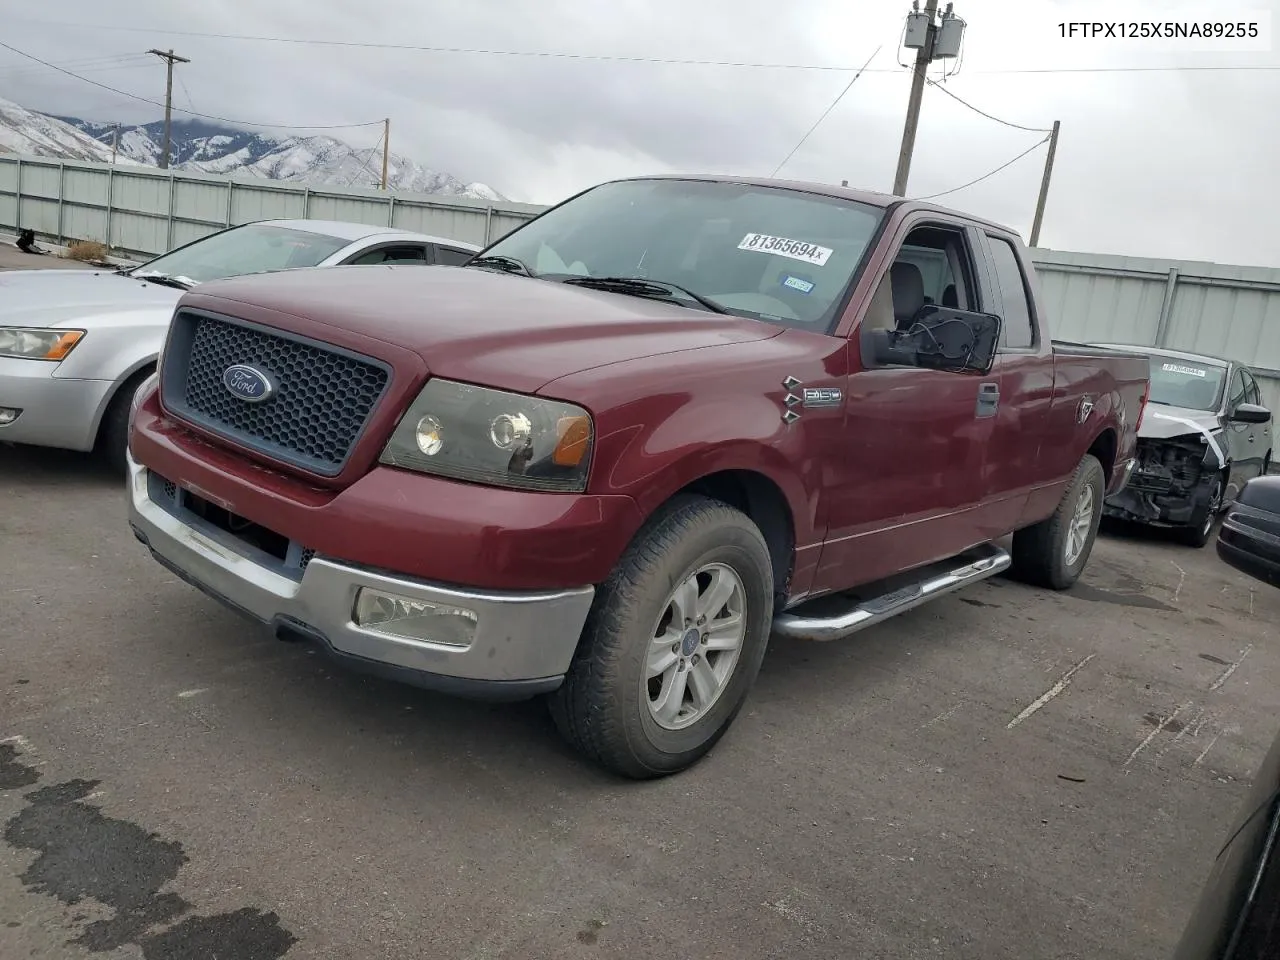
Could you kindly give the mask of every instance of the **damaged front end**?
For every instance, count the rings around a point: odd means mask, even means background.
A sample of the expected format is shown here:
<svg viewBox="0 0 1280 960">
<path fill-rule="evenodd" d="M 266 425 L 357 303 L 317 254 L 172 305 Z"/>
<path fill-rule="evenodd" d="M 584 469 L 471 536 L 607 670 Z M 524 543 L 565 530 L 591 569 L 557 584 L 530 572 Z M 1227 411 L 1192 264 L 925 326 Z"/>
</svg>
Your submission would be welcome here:
<svg viewBox="0 0 1280 960">
<path fill-rule="evenodd" d="M 1203 435 L 1194 434 L 1168 438 L 1139 438 L 1137 442 L 1136 464 L 1128 483 L 1122 491 L 1107 500 L 1104 506 L 1104 515 L 1130 521 L 1157 525 L 1180 526 L 1200 523 L 1213 495 L 1214 484 L 1224 466 Z"/>
</svg>

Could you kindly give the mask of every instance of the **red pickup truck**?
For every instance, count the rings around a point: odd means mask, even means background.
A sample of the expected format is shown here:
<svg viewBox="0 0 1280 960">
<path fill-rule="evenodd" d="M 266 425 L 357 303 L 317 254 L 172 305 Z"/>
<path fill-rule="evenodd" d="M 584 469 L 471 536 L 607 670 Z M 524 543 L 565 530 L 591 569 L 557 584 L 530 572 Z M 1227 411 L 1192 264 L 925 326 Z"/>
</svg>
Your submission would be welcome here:
<svg viewBox="0 0 1280 960">
<path fill-rule="evenodd" d="M 134 400 L 130 442 L 130 525 L 160 563 L 231 607 L 364 669 L 455 694 L 515 698 L 546 695 L 561 732 L 592 760 L 632 778 L 661 776 L 694 764 L 728 728 L 756 678 L 770 634 L 827 641 L 1003 570 L 1055 590 L 1071 586 L 1089 558 L 1104 500 L 1127 482 L 1149 379 L 1145 357 L 1050 343 L 1025 247 L 1010 230 L 931 205 L 823 185 L 730 178 L 647 177 L 605 183 L 555 206 L 457 268 L 351 267 L 211 282 L 178 303 L 157 376 Z"/>
</svg>

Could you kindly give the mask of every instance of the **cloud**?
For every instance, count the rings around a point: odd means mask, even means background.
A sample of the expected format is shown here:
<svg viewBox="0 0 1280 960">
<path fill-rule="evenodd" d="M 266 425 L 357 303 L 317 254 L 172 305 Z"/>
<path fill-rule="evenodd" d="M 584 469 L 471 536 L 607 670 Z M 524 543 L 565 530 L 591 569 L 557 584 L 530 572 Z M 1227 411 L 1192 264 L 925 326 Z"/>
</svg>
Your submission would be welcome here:
<svg viewBox="0 0 1280 960">
<path fill-rule="evenodd" d="M 48 12 L 6 18 L 6 43 L 58 62 L 170 46 L 193 61 L 180 67 L 176 104 L 223 116 L 267 122 L 340 123 L 392 119 L 392 148 L 464 179 L 488 182 L 515 200 L 549 203 L 603 179 L 647 172 L 770 173 L 847 83 L 850 72 L 379 49 L 238 41 L 99 28 L 103 26 L 587 55 L 856 67 L 882 46 L 869 70 L 782 171 L 782 175 L 888 190 L 892 184 L 909 85 L 898 43 L 907 6 L 875 0 L 813 0 L 792 6 L 755 0 L 528 0 L 459 4 L 435 0 L 384 0 L 373 14 L 338 0 L 210 0 L 177 13 L 163 0 L 130 0 L 128 17 L 108 16 L 88 0 L 65 0 Z M 956 11 L 968 20 L 963 63 L 946 87 L 989 114 L 1034 128 L 1062 120 L 1062 136 L 1041 240 L 1057 248 L 1267 264 L 1280 261 L 1280 239 L 1259 215 L 1259 198 L 1270 196 L 1270 161 L 1280 147 L 1280 131 L 1260 106 L 1280 95 L 1280 72 L 1008 73 L 1090 67 L 1280 65 L 1275 54 L 1157 51 L 1055 36 L 1056 24 L 1087 8 L 1041 0 L 965 0 Z M 978 177 L 1034 144 L 1043 135 L 1002 126 L 927 87 L 908 195 L 934 194 Z M 0 95 L 37 109 L 131 122 L 156 119 L 158 110 L 29 65 L 0 50 Z M 939 201 L 1029 231 L 1044 158 L 1043 147 L 999 174 Z M 163 97 L 163 68 L 157 63 L 84 74 L 155 100 Z M 1203 12 L 1207 5 L 1131 0 L 1126 18 L 1159 20 Z M 359 147 L 374 144 L 382 130 L 371 127 L 335 132 Z"/>
</svg>

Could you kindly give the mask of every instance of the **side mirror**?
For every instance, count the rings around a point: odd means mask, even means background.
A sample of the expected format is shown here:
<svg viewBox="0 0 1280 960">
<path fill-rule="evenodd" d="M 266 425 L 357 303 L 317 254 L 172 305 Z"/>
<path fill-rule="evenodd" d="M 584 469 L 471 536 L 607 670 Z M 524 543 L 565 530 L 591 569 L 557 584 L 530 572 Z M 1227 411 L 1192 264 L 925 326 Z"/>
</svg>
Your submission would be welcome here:
<svg viewBox="0 0 1280 960">
<path fill-rule="evenodd" d="M 1229 417 L 1232 422 L 1248 424 L 1262 424 L 1269 423 L 1272 418 L 1271 410 L 1257 404 L 1241 403 Z"/>
<path fill-rule="evenodd" d="M 1002 321 L 999 316 L 930 305 L 925 306 L 900 330 L 872 330 L 867 333 L 872 361 L 877 365 L 895 366 L 904 365 L 949 371 L 987 373 L 992 367 L 1000 338 Z"/>
</svg>

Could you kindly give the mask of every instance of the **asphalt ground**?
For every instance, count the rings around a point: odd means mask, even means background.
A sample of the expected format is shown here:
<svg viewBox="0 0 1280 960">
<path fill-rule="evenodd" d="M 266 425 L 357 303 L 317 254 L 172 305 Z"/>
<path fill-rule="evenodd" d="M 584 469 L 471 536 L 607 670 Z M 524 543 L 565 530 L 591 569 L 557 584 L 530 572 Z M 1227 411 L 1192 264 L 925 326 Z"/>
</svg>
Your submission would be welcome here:
<svg viewBox="0 0 1280 960">
<path fill-rule="evenodd" d="M 1165 958 L 1179 935 L 1211 861 L 1280 722 L 1280 655 L 1272 638 L 1280 596 L 1220 564 L 1211 547 L 1192 551 L 1151 533 L 1125 531 L 1100 538 L 1082 584 L 1060 595 L 995 578 L 833 645 L 774 641 L 748 706 L 713 754 L 687 773 L 653 783 L 618 782 L 565 749 L 538 703 L 495 706 L 458 701 L 343 672 L 302 645 L 279 642 L 174 578 L 128 532 L 122 485 L 85 456 L 0 448 L 0 958 L 220 959 L 710 957 Z"/>
<path fill-rule="evenodd" d="M 0 270 L 15 269 L 94 269 L 92 265 L 79 261 L 63 258 L 50 253 L 42 255 L 27 254 L 17 249 L 9 239 L 0 240 Z M 48 250 L 48 245 L 37 240 L 37 245 Z"/>
</svg>

